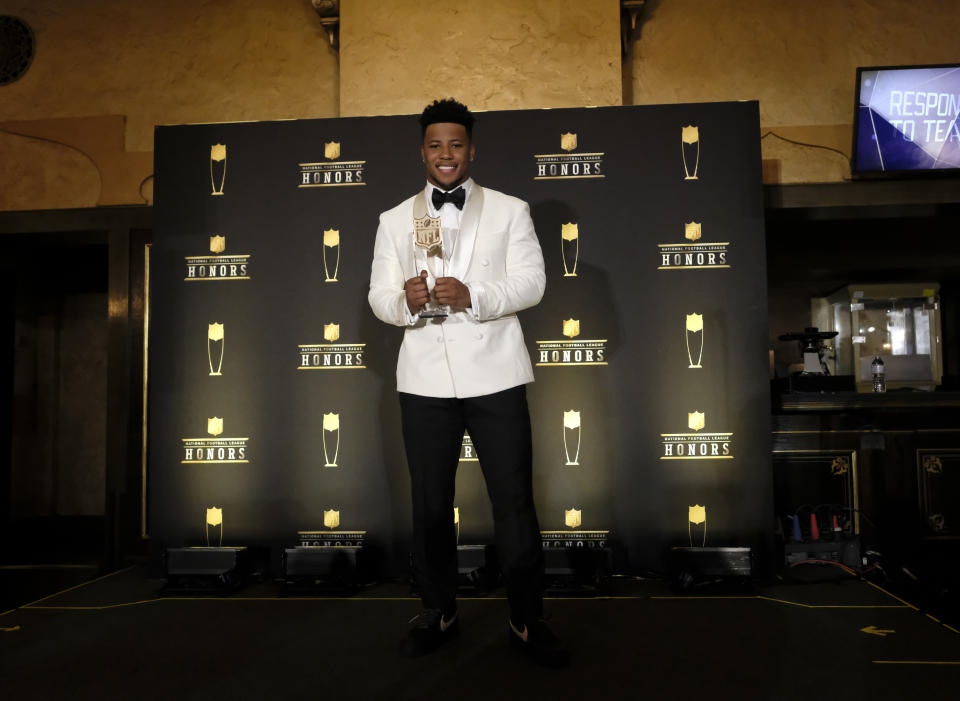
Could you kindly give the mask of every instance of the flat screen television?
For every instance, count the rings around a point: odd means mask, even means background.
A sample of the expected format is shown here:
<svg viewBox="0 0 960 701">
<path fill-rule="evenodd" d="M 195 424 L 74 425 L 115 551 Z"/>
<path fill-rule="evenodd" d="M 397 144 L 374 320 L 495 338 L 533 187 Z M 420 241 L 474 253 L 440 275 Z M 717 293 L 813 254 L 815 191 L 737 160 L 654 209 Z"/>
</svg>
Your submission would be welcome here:
<svg viewBox="0 0 960 701">
<path fill-rule="evenodd" d="M 897 67 L 859 67 L 857 71 L 852 167 L 853 176 L 903 175 L 924 173 L 960 175 L 960 68 L 959 64 Z"/>
</svg>

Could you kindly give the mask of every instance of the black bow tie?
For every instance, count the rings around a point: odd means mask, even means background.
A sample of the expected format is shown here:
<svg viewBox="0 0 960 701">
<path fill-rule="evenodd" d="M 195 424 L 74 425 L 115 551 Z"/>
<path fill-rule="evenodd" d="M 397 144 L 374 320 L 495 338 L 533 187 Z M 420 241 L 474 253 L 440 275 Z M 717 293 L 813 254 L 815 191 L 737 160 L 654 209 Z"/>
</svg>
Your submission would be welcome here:
<svg viewBox="0 0 960 701">
<path fill-rule="evenodd" d="M 439 211 L 446 202 L 450 202 L 455 205 L 458 209 L 462 210 L 465 202 L 466 193 L 463 187 L 459 187 L 452 192 L 443 192 L 435 188 L 432 193 L 432 201 L 435 208 Z"/>
</svg>

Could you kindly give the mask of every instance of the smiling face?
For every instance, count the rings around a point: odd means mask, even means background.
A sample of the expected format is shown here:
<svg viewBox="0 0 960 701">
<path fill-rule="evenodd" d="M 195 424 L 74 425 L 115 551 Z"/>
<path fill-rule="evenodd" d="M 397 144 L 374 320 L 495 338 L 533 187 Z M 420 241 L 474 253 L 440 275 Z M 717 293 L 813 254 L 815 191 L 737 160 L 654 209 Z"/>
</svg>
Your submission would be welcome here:
<svg viewBox="0 0 960 701">
<path fill-rule="evenodd" d="M 429 124 L 425 132 L 421 152 L 426 167 L 427 179 L 436 186 L 447 191 L 454 189 L 469 177 L 469 165 L 476 152 L 464 125 L 448 122 Z"/>
</svg>

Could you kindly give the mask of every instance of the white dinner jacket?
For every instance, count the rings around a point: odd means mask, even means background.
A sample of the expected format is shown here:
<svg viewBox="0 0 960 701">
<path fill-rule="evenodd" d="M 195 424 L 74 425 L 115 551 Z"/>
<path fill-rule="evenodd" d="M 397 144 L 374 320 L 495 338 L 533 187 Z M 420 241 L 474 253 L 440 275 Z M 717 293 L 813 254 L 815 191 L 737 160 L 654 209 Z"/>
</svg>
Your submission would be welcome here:
<svg viewBox="0 0 960 701">
<path fill-rule="evenodd" d="M 474 184 L 463 207 L 460 229 L 447 274 L 471 285 L 473 309 L 453 308 L 445 319 L 417 319 L 410 325 L 404 290 L 405 281 L 420 274 L 414 259 L 413 219 L 415 202 L 419 199 L 418 210 L 426 210 L 423 191 L 381 214 L 376 238 L 368 298 L 372 310 L 381 321 L 406 328 L 397 364 L 397 390 L 403 392 L 432 397 L 472 397 L 493 393 L 533 381 L 533 369 L 516 312 L 536 305 L 542 298 L 546 282 L 543 257 L 527 204 L 521 200 Z"/>
</svg>

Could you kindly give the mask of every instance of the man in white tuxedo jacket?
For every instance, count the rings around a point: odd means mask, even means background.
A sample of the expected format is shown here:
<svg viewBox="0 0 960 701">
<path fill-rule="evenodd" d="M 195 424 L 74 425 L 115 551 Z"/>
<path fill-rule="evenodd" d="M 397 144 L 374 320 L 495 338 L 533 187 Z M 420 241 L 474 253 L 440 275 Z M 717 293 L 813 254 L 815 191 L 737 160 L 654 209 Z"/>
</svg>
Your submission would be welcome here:
<svg viewBox="0 0 960 701">
<path fill-rule="evenodd" d="M 396 371 L 403 433 L 412 490 L 414 574 L 425 606 L 402 644 L 403 653 L 415 657 L 430 652 L 458 634 L 456 537 L 453 515 L 455 477 L 464 430 L 470 434 L 482 468 L 493 507 L 498 558 L 505 577 L 510 608 L 509 639 L 543 665 L 567 665 L 569 656 L 542 620 L 543 554 L 532 492 L 532 449 L 525 385 L 535 377 L 516 313 L 539 303 L 545 288 L 544 260 L 526 202 L 479 185 L 468 176 L 475 149 L 472 140 L 473 117 L 464 105 L 451 99 L 433 102 L 421 115 L 422 154 L 427 176 L 426 188 L 381 215 L 375 245 L 368 299 L 374 314 L 384 322 L 405 328 Z"/>
</svg>

